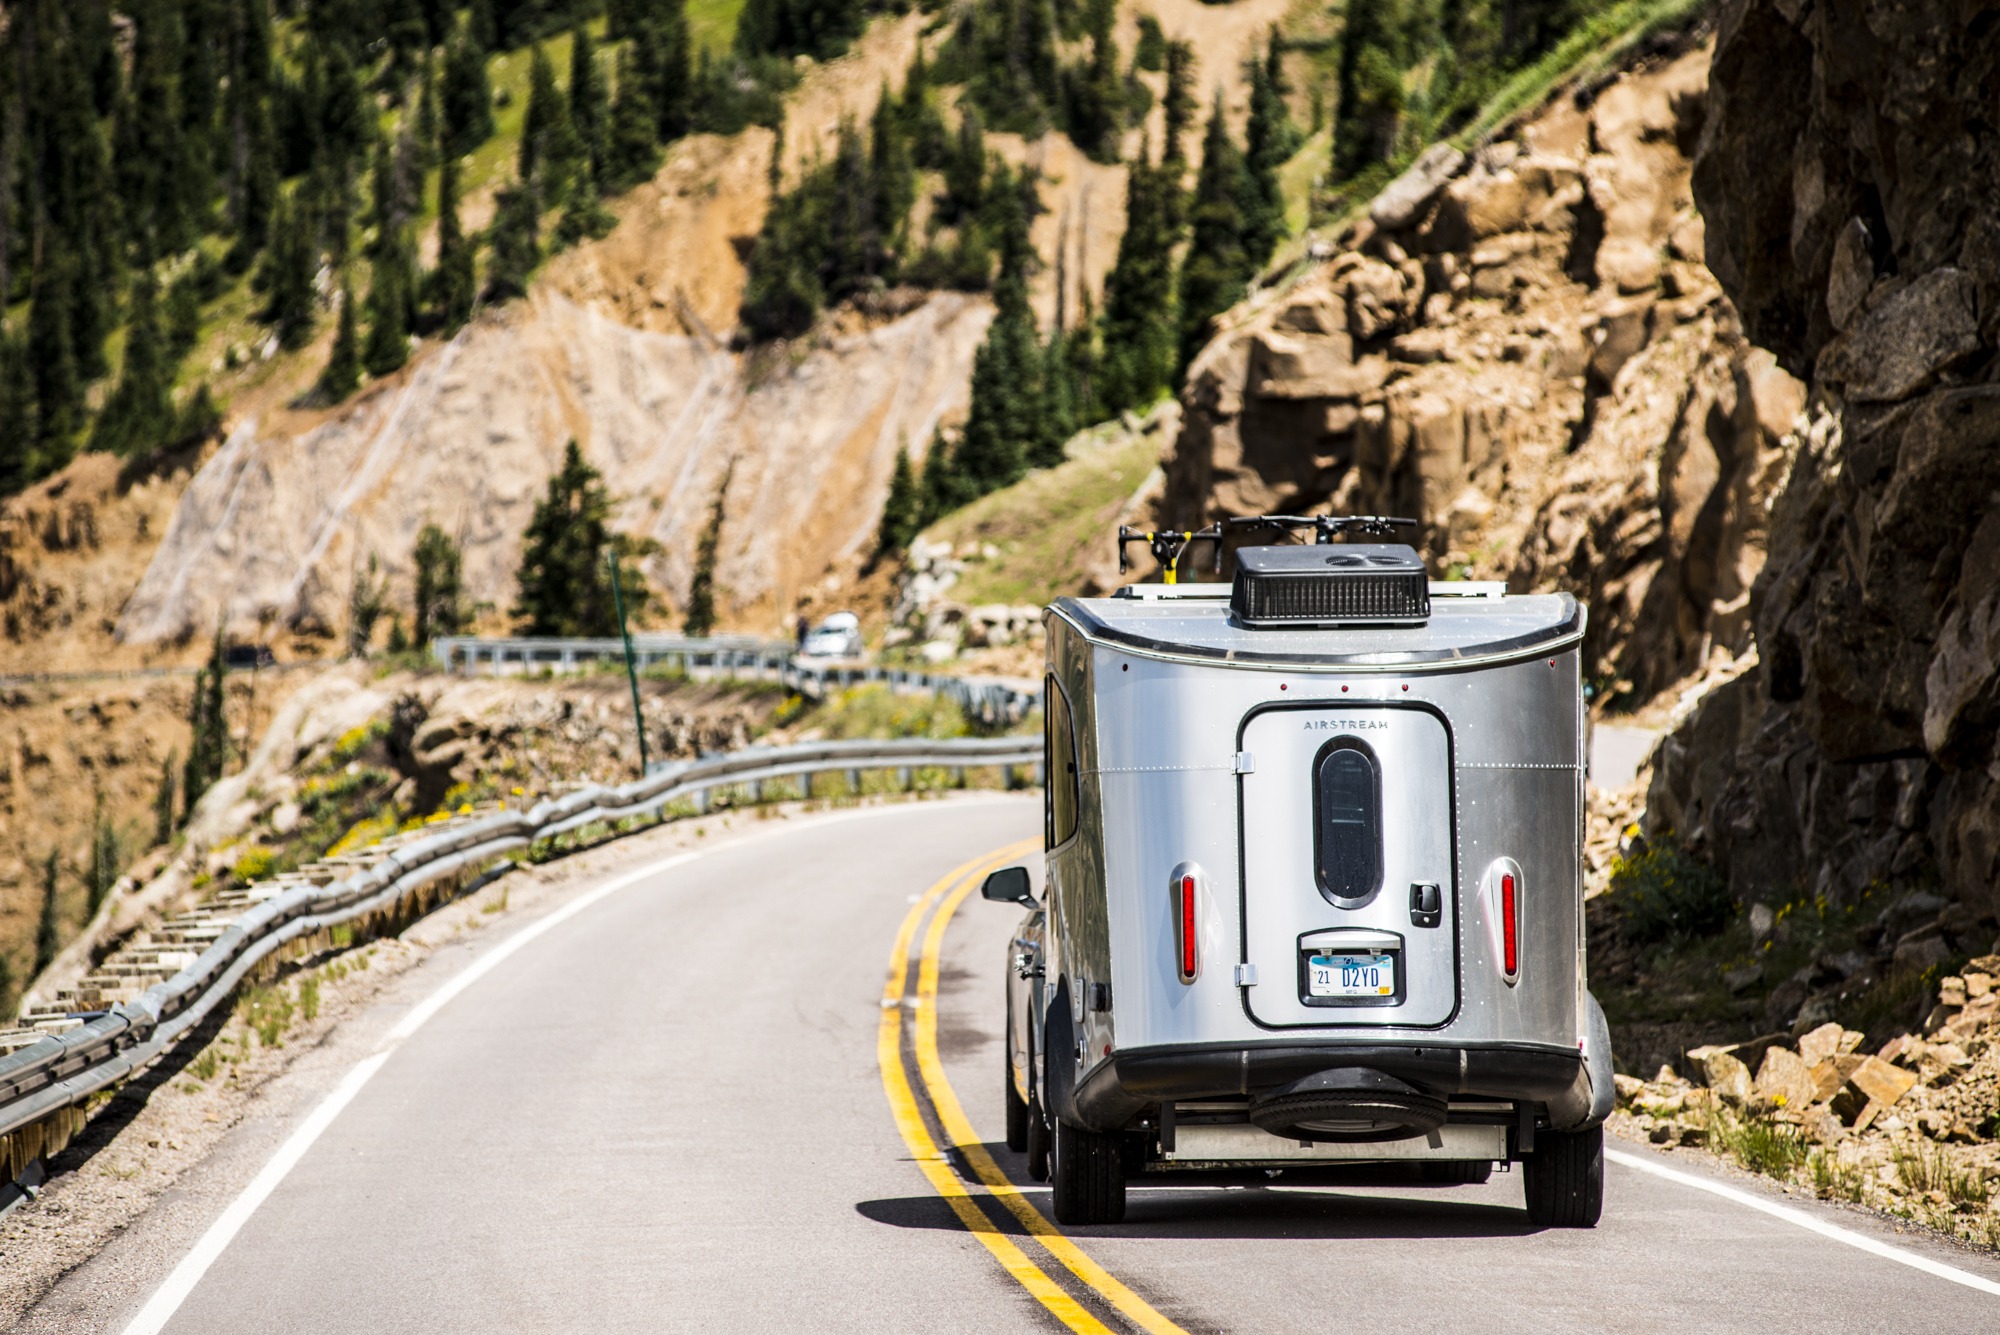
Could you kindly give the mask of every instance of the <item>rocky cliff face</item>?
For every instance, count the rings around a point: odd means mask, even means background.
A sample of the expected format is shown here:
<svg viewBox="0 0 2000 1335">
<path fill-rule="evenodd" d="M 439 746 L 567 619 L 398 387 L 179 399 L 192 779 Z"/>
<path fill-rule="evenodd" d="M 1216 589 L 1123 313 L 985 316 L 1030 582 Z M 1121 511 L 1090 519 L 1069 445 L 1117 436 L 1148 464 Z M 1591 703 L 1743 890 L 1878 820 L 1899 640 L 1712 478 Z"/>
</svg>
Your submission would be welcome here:
<svg viewBox="0 0 2000 1335">
<path fill-rule="evenodd" d="M 1663 51 L 1606 85 L 1565 100 L 1470 158 L 1438 147 L 1379 199 L 1368 220 L 1300 281 L 1242 310 L 1191 368 L 1161 518 L 1176 524 L 1249 513 L 1326 511 L 1417 516 L 1436 571 L 1571 589 L 1591 603 L 1590 673 L 1637 700 L 1749 645 L 1748 591 L 1764 560 L 1767 502 L 1784 475 L 1802 392 L 1796 380 L 1750 342 L 1703 261 L 1703 224 L 1692 203 L 1690 154 L 1705 124 L 1708 50 Z"/>
<path fill-rule="evenodd" d="M 918 452 L 942 417 L 963 412 L 968 369 L 991 314 L 986 301 L 954 294 L 931 296 L 880 329 L 827 339 L 789 361 L 733 352 L 701 338 L 642 332 L 549 291 L 468 328 L 450 345 L 301 439 L 263 433 L 244 422 L 190 483 L 144 575 L 116 621 L 119 639 L 139 643 L 186 638 L 223 622 L 242 632 L 275 622 L 306 634 L 341 634 L 352 574 L 372 553 L 401 580 L 420 526 L 435 521 L 462 541 L 469 593 L 503 612 L 512 601 L 521 534 L 567 439 L 579 438 L 625 507 L 618 526 L 661 543 L 646 573 L 678 604 L 692 579 L 694 541 L 727 474 L 727 509 L 718 573 L 736 619 L 758 609 L 776 621 L 799 590 L 870 543 L 899 444 Z"/>
<path fill-rule="evenodd" d="M 1740 896 L 1806 890 L 1846 899 L 1870 884 L 1940 885 L 1962 905 L 1959 950 L 1984 949 L 2000 906 L 2000 753 L 2000 396 L 1994 351 L 2000 331 L 2000 145 L 1992 121 L 2000 72 L 2000 19 L 1988 5 L 1931 0 L 1903 6 L 1736 0 L 1723 10 L 1693 188 L 1706 220 L 1708 262 L 1741 312 L 1747 336 L 1811 383 L 1814 422 L 1771 515 L 1769 556 L 1750 597 L 1758 665 L 1710 696 L 1667 745 L 1650 796 L 1653 823 L 1674 826 L 1726 867 Z"/>
</svg>

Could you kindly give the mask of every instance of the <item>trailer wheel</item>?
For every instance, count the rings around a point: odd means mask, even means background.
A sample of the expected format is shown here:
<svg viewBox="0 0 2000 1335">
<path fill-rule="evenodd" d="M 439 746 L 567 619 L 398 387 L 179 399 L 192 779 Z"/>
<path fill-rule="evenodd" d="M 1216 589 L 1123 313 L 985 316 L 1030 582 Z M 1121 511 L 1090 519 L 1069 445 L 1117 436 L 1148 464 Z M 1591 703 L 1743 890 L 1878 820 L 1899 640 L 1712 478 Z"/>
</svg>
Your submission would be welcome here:
<svg viewBox="0 0 2000 1335">
<path fill-rule="evenodd" d="M 1016 1091 L 1011 1059 L 1011 1042 L 1008 1053 L 1003 1055 L 1004 1102 L 1005 1110 L 1005 1142 L 1009 1151 L 1020 1152 L 1028 1149 L 1029 1123 L 1029 1108 Z"/>
<path fill-rule="evenodd" d="M 1125 1208 L 1125 1183 L 1120 1135 L 1082 1131 L 1057 1118 L 1053 1130 L 1053 1212 L 1058 1223 L 1077 1225 L 1110 1224 L 1122 1221 Z"/>
<path fill-rule="evenodd" d="M 1037 1183 L 1046 1183 L 1050 1177 L 1050 1136 L 1047 1119 L 1037 1098 L 1028 1104 L 1026 1136 L 1027 1171 L 1030 1178 Z"/>
<path fill-rule="evenodd" d="M 1542 1227 L 1593 1228 L 1600 1219 L 1603 1200 L 1603 1132 L 1600 1126 L 1577 1132 L 1538 1132 L 1534 1151 L 1524 1157 L 1524 1180 L 1527 1212 L 1531 1222 Z"/>
<path fill-rule="evenodd" d="M 1464 1185 L 1485 1183 L 1491 1176 L 1494 1164 L 1485 1160 L 1437 1160 L 1422 1162 L 1421 1167 L 1421 1179 L 1427 1183 L 1441 1185 Z"/>
</svg>

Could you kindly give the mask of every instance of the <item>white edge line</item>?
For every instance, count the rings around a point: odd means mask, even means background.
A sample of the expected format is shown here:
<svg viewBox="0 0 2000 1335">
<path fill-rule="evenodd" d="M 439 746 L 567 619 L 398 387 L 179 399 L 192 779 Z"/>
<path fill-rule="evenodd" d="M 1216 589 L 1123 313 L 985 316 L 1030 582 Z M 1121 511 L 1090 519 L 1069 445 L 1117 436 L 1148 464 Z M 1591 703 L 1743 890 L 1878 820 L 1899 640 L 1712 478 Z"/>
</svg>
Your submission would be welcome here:
<svg viewBox="0 0 2000 1335">
<path fill-rule="evenodd" d="M 399 1046 L 463 991 L 526 945 L 614 893 L 705 855 L 736 846 L 728 843 L 680 853 L 616 876 L 523 928 L 437 988 L 392 1028 L 377 1051 L 357 1063 L 309 1115 L 178 1264 L 124 1331 L 122 1335 L 158 1335 L 248 1220 Z M 826 816 L 810 824 L 824 824 L 907 809 L 912 804 L 892 803 Z M 780 826 L 750 837 L 788 832 L 805 826 Z"/>
<path fill-rule="evenodd" d="M 1604 1157 L 1621 1165 L 1724 1198 L 1841 1243 L 1940 1278 L 1991 1295 L 2000 1296 L 2000 1283 L 1823 1220 L 1794 1207 L 1710 1179 L 1678 1170 L 1629 1153 L 1607 1148 Z"/>
</svg>

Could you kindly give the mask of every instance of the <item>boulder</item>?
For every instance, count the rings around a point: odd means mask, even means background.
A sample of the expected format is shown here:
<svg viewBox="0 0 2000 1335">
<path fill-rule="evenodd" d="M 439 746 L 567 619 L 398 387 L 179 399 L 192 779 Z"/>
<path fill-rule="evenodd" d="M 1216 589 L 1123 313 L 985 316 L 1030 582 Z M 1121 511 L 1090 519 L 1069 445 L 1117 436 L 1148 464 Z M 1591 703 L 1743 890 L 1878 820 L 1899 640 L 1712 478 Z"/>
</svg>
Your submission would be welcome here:
<svg viewBox="0 0 2000 1335">
<path fill-rule="evenodd" d="M 1805 1062 L 1800 1055 L 1785 1048 L 1774 1046 L 1766 1050 L 1754 1081 L 1754 1094 L 1777 1107 L 1798 1110 L 1818 1101 L 1815 1094 L 1815 1082 Z"/>
<path fill-rule="evenodd" d="M 1440 142 L 1425 151 L 1417 160 L 1378 195 L 1371 206 L 1369 216 L 1377 228 L 1392 230 L 1404 228 L 1417 221 L 1445 184 L 1460 171 L 1465 162 L 1465 154 L 1447 142 Z"/>
<path fill-rule="evenodd" d="M 1708 1085 L 1724 1102 L 1739 1108 L 1748 1104 L 1755 1091 L 1752 1075 L 1745 1063 L 1730 1053 L 1717 1048 L 1692 1050 L 1689 1054 L 1690 1059 L 1700 1060 Z"/>
<path fill-rule="evenodd" d="M 1857 1092 L 1864 1098 L 1885 1108 L 1896 1103 L 1918 1083 L 1918 1074 L 1874 1057 L 1864 1057 L 1848 1076 L 1847 1087 Z"/>
</svg>

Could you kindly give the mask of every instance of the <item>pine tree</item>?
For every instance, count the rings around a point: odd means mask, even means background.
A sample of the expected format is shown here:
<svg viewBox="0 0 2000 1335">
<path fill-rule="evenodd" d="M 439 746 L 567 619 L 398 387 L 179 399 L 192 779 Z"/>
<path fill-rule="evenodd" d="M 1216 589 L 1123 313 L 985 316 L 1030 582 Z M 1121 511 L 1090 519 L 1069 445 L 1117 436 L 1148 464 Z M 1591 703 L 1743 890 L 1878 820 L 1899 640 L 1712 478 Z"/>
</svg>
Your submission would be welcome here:
<svg viewBox="0 0 2000 1335">
<path fill-rule="evenodd" d="M 470 0 L 468 11 L 467 36 L 473 46 L 482 58 L 500 48 L 501 36 L 495 16 L 493 0 Z"/>
<path fill-rule="evenodd" d="M 0 495 L 9 494 L 29 484 L 37 476 L 35 382 L 27 351 L 21 339 L 0 329 Z"/>
<path fill-rule="evenodd" d="M 899 445 L 878 531 L 877 552 L 882 554 L 903 551 L 920 530 L 922 499 L 906 446 Z"/>
<path fill-rule="evenodd" d="M 584 460 L 576 440 L 567 443 L 561 468 L 550 479 L 544 499 L 538 502 L 524 536 L 523 556 L 517 575 L 519 594 L 512 611 L 522 634 L 550 636 L 605 636 L 617 633 L 617 620 L 607 564 L 607 551 L 617 550 L 622 558 L 644 551 L 643 546 L 608 531 L 612 501 L 599 473 Z M 635 572 L 627 576 L 622 593 L 629 618 L 637 620 L 652 594 Z"/>
<path fill-rule="evenodd" d="M 170 391 L 173 372 L 159 323 L 155 281 L 149 271 L 142 271 L 134 283 L 124 359 L 119 382 L 105 402 L 92 433 L 91 448 L 127 456 L 139 455 L 167 442 L 173 434 L 175 423 Z"/>
<path fill-rule="evenodd" d="M 52 472 L 68 461 L 83 409 L 84 379 L 76 353 L 72 317 L 74 255 L 64 242 L 52 234 L 33 292 L 26 338 L 26 360 L 33 371 L 35 385 L 38 462 L 38 473 Z"/>
<path fill-rule="evenodd" d="M 967 106 L 961 112 L 959 129 L 950 154 L 942 168 L 946 193 L 944 203 L 945 221 L 952 221 L 978 212 L 983 202 L 988 167 L 983 138 L 983 126 L 976 109 Z"/>
<path fill-rule="evenodd" d="M 164 845 L 170 841 L 176 828 L 177 752 L 170 750 L 164 761 L 154 797 L 155 845 Z"/>
<path fill-rule="evenodd" d="M 183 771 L 182 787 L 184 811 L 190 814 L 207 789 L 223 775 L 228 760 L 229 742 L 225 708 L 224 636 L 219 626 L 208 662 L 196 675 L 190 710 L 190 750 Z"/>
<path fill-rule="evenodd" d="M 387 376 L 403 366 L 408 361 L 412 311 L 413 263 L 409 247 L 392 236 L 388 242 L 379 246 L 374 260 L 368 302 L 369 330 L 361 361 L 371 376 Z"/>
<path fill-rule="evenodd" d="M 316 300 L 313 286 L 318 259 L 312 230 L 294 218 L 288 205 L 281 203 L 273 221 L 273 238 L 258 279 L 267 297 L 262 319 L 274 326 L 282 346 L 291 351 L 303 346 L 310 340 L 316 320 Z"/>
<path fill-rule="evenodd" d="M 974 359 L 967 421 L 953 456 L 954 471 L 963 487 L 976 497 L 1012 484 L 1026 472 L 1030 436 L 1029 419 L 1037 395 L 1034 380 L 1039 350 L 1026 300 L 1025 285 L 1017 275 L 1004 273 L 996 288 L 998 313 Z"/>
<path fill-rule="evenodd" d="M 902 136 L 908 145 L 915 167 L 927 170 L 941 169 L 951 148 L 950 136 L 930 86 L 930 75 L 920 40 L 908 70 L 897 108 Z"/>
<path fill-rule="evenodd" d="M 59 889 L 59 863 L 57 853 L 52 850 L 45 861 L 43 897 L 35 941 L 35 959 L 33 974 L 38 975 L 53 962 L 61 947 L 61 925 L 58 899 Z"/>
<path fill-rule="evenodd" d="M 267 95 L 242 94 L 235 137 L 240 146 L 232 191 L 232 220 L 236 236 L 224 264 L 233 274 L 245 271 L 268 242 L 280 191 L 279 143 Z M 262 9 L 253 2 L 247 8 Z"/>
<path fill-rule="evenodd" d="M 191 143 L 183 125 L 180 72 L 186 37 L 180 5 L 155 3 L 136 26 L 129 86 L 119 106 L 114 133 L 116 173 L 125 227 L 141 264 L 184 249 L 193 237 L 188 195 L 196 170 Z"/>
<path fill-rule="evenodd" d="M 884 246 L 892 252 L 899 252 L 907 230 L 908 217 L 917 197 L 917 178 L 909 144 L 896 106 L 885 79 L 871 122 L 869 169 L 875 192 L 873 207 L 876 224 Z"/>
<path fill-rule="evenodd" d="M 1165 130 L 1162 157 L 1164 162 L 1185 163 L 1185 142 L 1187 133 L 1193 126 L 1198 109 L 1193 93 L 1195 57 L 1191 43 L 1176 39 L 1168 44 L 1165 51 L 1166 87 L 1163 103 Z"/>
<path fill-rule="evenodd" d="M 1041 351 L 1041 362 L 1038 377 L 1039 398 L 1032 424 L 1033 430 L 1028 449 L 1028 461 L 1031 467 L 1044 468 L 1057 466 L 1064 461 L 1067 442 L 1078 428 L 1077 397 L 1066 332 L 1059 328 L 1052 331 Z"/>
<path fill-rule="evenodd" d="M 347 652 L 351 657 L 364 658 L 369 655 L 374 628 L 387 606 L 386 593 L 386 577 L 380 575 L 378 557 L 371 552 L 364 568 L 355 570 L 351 581 L 347 638 Z"/>
<path fill-rule="evenodd" d="M 643 76 L 631 46 L 620 54 L 616 94 L 611 114 L 605 178 L 606 188 L 621 191 L 651 177 L 658 168 L 660 157 L 657 146 L 659 120 L 648 79 Z"/>
<path fill-rule="evenodd" d="M 1332 154 L 1333 176 L 1347 178 L 1374 162 L 1385 160 L 1394 144 L 1396 126 L 1402 111 L 1401 63 L 1398 57 L 1393 5 L 1387 0 L 1348 0 L 1337 73 L 1338 93 Z"/>
<path fill-rule="evenodd" d="M 534 185 L 527 181 L 519 181 L 498 193 L 490 235 L 491 260 L 488 275 L 488 293 L 496 300 L 525 295 L 530 277 L 541 257 L 538 210 Z"/>
<path fill-rule="evenodd" d="M 1086 67 L 1072 78 L 1067 121 L 1071 137 L 1087 155 L 1101 162 L 1116 161 L 1119 155 L 1119 137 L 1125 121 L 1124 97 L 1118 70 L 1118 50 L 1113 32 L 1116 9 L 1115 0 L 1090 0 L 1086 10 L 1086 22 L 1092 50 Z"/>
<path fill-rule="evenodd" d="M 1243 245 L 1247 263 L 1253 271 L 1263 266 L 1286 231 L 1279 170 L 1298 148 L 1299 138 L 1284 99 L 1286 90 L 1281 67 L 1282 48 L 1274 30 L 1264 60 L 1250 60 L 1251 108 L 1246 130 L 1245 193 L 1243 204 Z"/>
<path fill-rule="evenodd" d="M 608 150 L 610 123 L 610 105 L 605 81 L 587 25 L 580 21 L 573 25 L 568 95 L 574 129 L 592 178 L 602 181 Z"/>
<path fill-rule="evenodd" d="M 935 432 L 925 457 L 920 486 L 920 517 L 918 527 L 920 531 L 973 498 L 973 494 L 960 478 L 954 463 L 954 451 L 940 430 Z"/>
<path fill-rule="evenodd" d="M 167 289 L 164 306 L 165 338 L 168 358 L 176 365 L 195 345 L 199 338 L 202 312 L 202 284 L 200 263 L 188 267 Z"/>
<path fill-rule="evenodd" d="M 1105 279 L 1102 325 L 1104 360 L 1100 389 L 1105 410 L 1111 413 L 1146 407 L 1172 384 L 1176 353 L 1173 250 L 1179 238 L 1175 218 L 1180 164 L 1149 165 L 1144 149 L 1128 173 L 1125 225 L 1114 266 Z"/>
<path fill-rule="evenodd" d="M 553 69 L 544 50 L 538 43 L 532 55 L 530 71 L 530 93 L 522 127 L 518 164 L 521 181 L 539 181 L 543 199 L 552 202 L 567 200 L 568 191 L 583 152 L 570 114 L 568 100 L 555 80 Z"/>
<path fill-rule="evenodd" d="M 413 551 L 414 581 L 413 639 L 418 647 L 427 646 L 434 637 L 460 634 L 470 624 L 471 616 L 465 601 L 460 547 L 435 523 L 426 523 L 420 531 Z"/>
<path fill-rule="evenodd" d="M 87 915 L 93 917 L 116 882 L 122 854 L 117 833 L 104 809 L 101 788 L 96 795 L 92 827 L 91 856 L 87 879 Z"/>
<path fill-rule="evenodd" d="M 683 634 L 694 639 L 712 635 L 716 624 L 715 573 L 728 488 L 733 475 L 733 462 L 725 474 L 711 505 L 710 513 L 697 542 L 696 565 L 691 581 L 688 604 L 683 626 Z"/>
<path fill-rule="evenodd" d="M 320 401 L 329 404 L 341 403 L 359 387 L 361 369 L 359 345 L 355 315 L 355 303 L 350 285 L 343 281 L 340 296 L 340 309 L 336 334 L 328 360 L 316 384 L 315 395 Z"/>
<path fill-rule="evenodd" d="M 440 108 L 443 125 L 443 154 L 449 157 L 458 157 L 469 153 L 490 139 L 495 131 L 491 86 L 488 77 L 485 52 L 468 30 L 451 43 L 445 57 L 440 98 Z"/>
<path fill-rule="evenodd" d="M 428 276 L 428 297 L 432 317 L 446 334 L 454 332 L 469 320 L 476 299 L 475 246 L 463 233 L 459 212 L 459 168 L 457 158 L 447 157 L 440 168 L 438 191 L 438 225 L 437 264 Z"/>
<path fill-rule="evenodd" d="M 652 67 L 653 82 L 650 91 L 657 112 L 660 142 L 668 143 L 690 132 L 693 127 L 692 93 L 694 86 L 691 37 L 684 0 L 656 0 L 657 19 L 650 27 L 655 55 Z"/>
<path fill-rule="evenodd" d="M 1218 92 L 1204 141 L 1202 164 L 1190 210 L 1190 244 L 1182 266 L 1179 296 L 1179 366 L 1184 369 L 1206 341 L 1212 320 L 1242 297 L 1249 268 L 1242 241 L 1243 224 L 1239 204 L 1245 192 L 1242 157 L 1229 135 Z"/>
<path fill-rule="evenodd" d="M 603 205 L 595 182 L 585 175 L 571 190 L 570 199 L 556 226 L 555 238 L 558 248 L 609 235 L 617 225 L 617 216 Z"/>
</svg>

